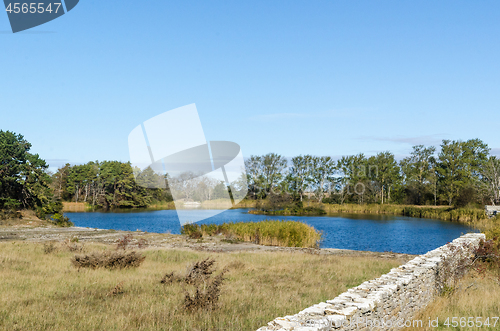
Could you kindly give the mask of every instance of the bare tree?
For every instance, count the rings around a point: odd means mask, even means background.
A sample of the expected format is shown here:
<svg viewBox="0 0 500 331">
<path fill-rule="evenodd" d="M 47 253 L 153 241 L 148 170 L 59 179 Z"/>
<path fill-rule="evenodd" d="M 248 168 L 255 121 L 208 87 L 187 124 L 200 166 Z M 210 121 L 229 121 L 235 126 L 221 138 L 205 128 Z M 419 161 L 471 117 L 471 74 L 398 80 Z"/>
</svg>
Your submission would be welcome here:
<svg viewBox="0 0 500 331">
<path fill-rule="evenodd" d="M 292 158 L 291 162 L 290 173 L 290 182 L 292 190 L 298 193 L 300 197 L 300 201 L 304 200 L 303 199 L 303 195 L 310 184 L 311 179 L 312 161 L 312 156 L 308 155 L 303 156 L 299 156 Z"/>
<path fill-rule="evenodd" d="M 496 156 L 491 156 L 488 160 L 483 166 L 481 174 L 486 185 L 489 198 L 490 198 L 493 205 L 500 202 L 500 159 L 495 157 Z"/>
<path fill-rule="evenodd" d="M 319 202 L 321 202 L 324 196 L 325 191 L 328 191 L 328 187 L 330 183 L 334 180 L 334 176 L 336 169 L 336 162 L 332 158 L 328 156 L 322 157 L 313 157 L 311 161 L 312 161 L 311 168 L 312 182 L 316 196 Z"/>
</svg>

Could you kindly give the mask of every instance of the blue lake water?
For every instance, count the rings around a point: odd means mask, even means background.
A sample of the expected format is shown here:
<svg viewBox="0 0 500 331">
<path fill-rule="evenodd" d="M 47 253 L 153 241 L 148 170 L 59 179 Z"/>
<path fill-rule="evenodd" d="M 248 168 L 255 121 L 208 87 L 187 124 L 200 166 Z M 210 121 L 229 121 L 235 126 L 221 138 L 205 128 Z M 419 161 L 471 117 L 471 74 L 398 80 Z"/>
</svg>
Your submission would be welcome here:
<svg viewBox="0 0 500 331">
<path fill-rule="evenodd" d="M 335 248 L 383 252 L 388 251 L 411 254 L 423 254 L 449 242 L 465 233 L 478 232 L 462 224 L 434 220 L 396 216 L 356 214 L 344 214 L 336 216 L 270 216 L 249 214 L 247 209 L 232 209 L 199 222 L 197 224 L 220 224 L 226 222 L 252 222 L 269 219 L 281 219 L 301 221 L 312 226 L 316 229 L 323 232 L 322 248 Z M 125 212 L 110 212 L 65 213 L 76 226 L 96 228 L 134 231 L 138 229 L 144 231 L 162 233 L 169 232 L 175 234 L 180 234 L 180 224 L 175 210 L 163 210 L 159 211 Z M 196 212 L 203 212 L 210 213 L 210 211 L 197 210 Z"/>
</svg>

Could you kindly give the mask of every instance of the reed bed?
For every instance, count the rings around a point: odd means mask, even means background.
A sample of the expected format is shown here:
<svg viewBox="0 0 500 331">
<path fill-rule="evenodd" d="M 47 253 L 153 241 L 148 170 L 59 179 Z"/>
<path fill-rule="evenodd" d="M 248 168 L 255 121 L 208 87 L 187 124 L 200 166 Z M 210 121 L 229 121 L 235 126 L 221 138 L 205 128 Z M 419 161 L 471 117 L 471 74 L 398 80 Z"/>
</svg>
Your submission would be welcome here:
<svg viewBox="0 0 500 331">
<path fill-rule="evenodd" d="M 403 215 L 412 217 L 429 218 L 439 219 L 447 221 L 451 221 L 467 223 L 473 223 L 483 219 L 487 219 L 487 215 L 483 209 L 463 208 L 454 209 L 450 208 L 439 208 L 441 209 L 433 208 L 426 208 L 404 207 L 403 211 Z"/>
<path fill-rule="evenodd" d="M 149 205 L 148 206 L 146 209 L 153 210 L 170 210 L 174 209 L 175 211 L 175 203 L 172 201 L 167 202 L 163 201 L 159 202 L 156 202 Z"/>
<path fill-rule="evenodd" d="M 94 207 L 91 205 L 87 203 L 81 202 L 62 202 L 63 206 L 63 212 L 87 212 L 95 210 L 95 205 Z"/>
<path fill-rule="evenodd" d="M 259 201 L 255 200 L 244 199 L 240 201 L 234 208 L 256 208 L 258 204 L 258 202 Z"/>
<path fill-rule="evenodd" d="M 320 206 L 310 206 L 301 208 L 296 206 L 292 206 L 290 207 L 286 207 L 282 209 L 278 210 L 250 210 L 249 213 L 254 214 L 260 214 L 278 216 L 292 216 L 290 215 L 299 216 L 321 216 L 327 214 L 325 210 Z"/>
<path fill-rule="evenodd" d="M 402 215 L 403 210 L 404 206 L 394 205 L 367 204 L 362 205 L 358 204 L 322 204 L 326 212 L 330 214 L 345 213 L 355 213 L 378 214 L 389 214 Z"/>
<path fill-rule="evenodd" d="M 328 214 L 345 213 L 355 213 L 378 214 L 388 214 L 412 217 L 421 218 L 438 219 L 448 221 L 468 223 L 475 223 L 488 218 L 484 210 L 477 208 L 454 208 L 446 206 L 416 206 L 394 205 L 366 204 L 368 205 L 349 204 L 339 205 L 333 204 L 329 205 L 324 203 L 323 207 Z"/>
<path fill-rule="evenodd" d="M 202 202 L 201 204 L 201 208 L 206 209 L 229 209 L 233 207 L 231 200 L 227 199 L 216 199 L 212 200 L 207 200 Z"/>
<path fill-rule="evenodd" d="M 181 233 L 196 239 L 205 236 L 212 236 L 220 234 L 224 235 L 227 239 L 234 239 L 246 242 L 252 242 L 263 245 L 287 247 L 295 247 L 314 248 L 318 247 L 321 239 L 321 233 L 311 226 L 301 222 L 294 221 L 266 220 L 268 221 L 251 222 L 225 223 L 220 225 L 212 224 L 187 224 L 182 227 Z"/>
</svg>

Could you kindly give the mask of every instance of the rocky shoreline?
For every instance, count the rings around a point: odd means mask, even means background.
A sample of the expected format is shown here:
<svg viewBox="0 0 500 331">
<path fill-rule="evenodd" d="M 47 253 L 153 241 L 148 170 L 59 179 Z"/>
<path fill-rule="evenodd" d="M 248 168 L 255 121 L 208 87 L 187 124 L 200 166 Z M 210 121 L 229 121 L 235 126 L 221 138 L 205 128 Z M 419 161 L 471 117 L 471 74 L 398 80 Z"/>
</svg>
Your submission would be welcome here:
<svg viewBox="0 0 500 331">
<path fill-rule="evenodd" d="M 205 237 L 201 239 L 191 239 L 183 235 L 164 233 L 151 233 L 140 231 L 125 231 L 78 227 L 69 227 L 65 228 L 43 225 L 39 221 L 20 225 L 0 226 L 0 241 L 22 241 L 43 243 L 48 242 L 60 242 L 77 238 L 79 243 L 92 243 L 115 244 L 126 235 L 132 235 L 131 245 L 140 242 L 147 242 L 148 248 L 173 249 L 182 249 L 220 253 L 233 252 L 282 252 L 301 253 L 321 255 L 360 256 L 368 256 L 409 261 L 414 255 L 386 252 L 377 252 L 359 251 L 329 248 L 321 249 L 288 247 L 266 246 L 245 242 L 228 241 L 222 236 Z"/>
</svg>

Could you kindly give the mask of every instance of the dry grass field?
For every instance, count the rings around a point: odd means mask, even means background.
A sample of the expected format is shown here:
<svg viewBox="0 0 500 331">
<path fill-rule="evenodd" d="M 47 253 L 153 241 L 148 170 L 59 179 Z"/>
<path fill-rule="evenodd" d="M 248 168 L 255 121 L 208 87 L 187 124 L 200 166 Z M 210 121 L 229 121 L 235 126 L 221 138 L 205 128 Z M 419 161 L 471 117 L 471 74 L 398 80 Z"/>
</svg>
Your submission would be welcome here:
<svg viewBox="0 0 500 331">
<path fill-rule="evenodd" d="M 139 250 L 146 258 L 139 267 L 124 269 L 90 269 L 74 267 L 71 262 L 74 255 L 116 250 L 116 245 L 84 243 L 84 252 L 71 252 L 68 246 L 56 242 L 50 250 L 49 244 L 14 241 L 0 243 L 0 330 L 129 330 L 255 330 L 278 316 L 293 314 L 311 305 L 331 298 L 364 281 L 377 277 L 404 262 L 399 260 L 373 257 L 352 257 L 283 252 L 257 252 L 213 253 L 153 248 Z M 177 275 L 185 274 L 188 266 L 205 258 L 214 258 L 218 274 L 223 268 L 227 269 L 217 309 L 188 311 L 183 308 L 185 290 L 193 294 L 194 287 L 181 282 L 162 284 L 161 280 L 167 274 L 173 272 Z"/>
</svg>

